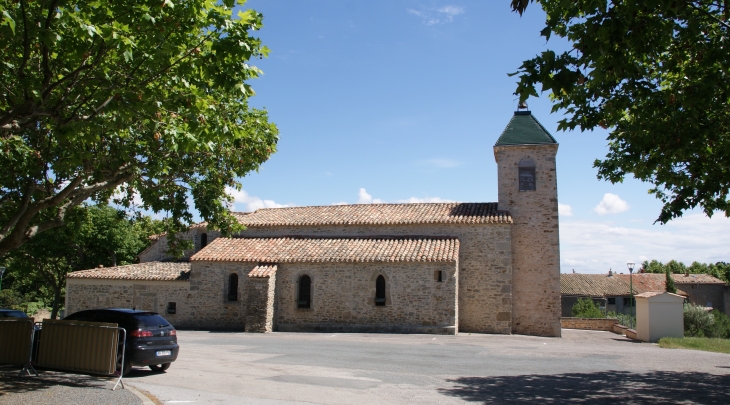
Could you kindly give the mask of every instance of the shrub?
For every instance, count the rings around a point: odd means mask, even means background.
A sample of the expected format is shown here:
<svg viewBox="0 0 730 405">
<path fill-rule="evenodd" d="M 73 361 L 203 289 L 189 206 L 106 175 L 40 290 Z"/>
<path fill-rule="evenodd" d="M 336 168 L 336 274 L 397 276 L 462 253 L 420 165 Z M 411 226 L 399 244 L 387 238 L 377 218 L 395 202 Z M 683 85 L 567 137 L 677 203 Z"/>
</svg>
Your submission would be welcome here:
<svg viewBox="0 0 730 405">
<path fill-rule="evenodd" d="M 674 284 L 673 278 L 672 277 L 668 269 L 667 269 L 665 273 L 666 281 L 665 280 L 666 290 L 667 292 L 676 294 L 677 290 Z"/>
<path fill-rule="evenodd" d="M 572 308 L 572 314 L 574 317 L 585 318 L 603 318 L 605 317 L 596 303 L 592 299 L 588 298 L 579 298 Z"/>
<path fill-rule="evenodd" d="M 730 318 L 726 315 L 718 310 L 713 310 L 711 314 L 714 320 L 713 324 L 704 331 L 705 336 L 712 338 L 730 339 Z"/>
<path fill-rule="evenodd" d="M 704 307 L 698 306 L 690 303 L 684 305 L 684 324 L 685 336 L 696 337 L 705 337 L 705 332 L 709 332 L 713 326 L 714 322 L 713 314 L 709 313 Z"/>
<path fill-rule="evenodd" d="M 22 295 L 16 291 L 11 289 L 6 289 L 4 290 L 0 290 L 0 308 L 5 308 L 18 309 L 17 307 L 23 304 L 24 300 Z"/>
</svg>

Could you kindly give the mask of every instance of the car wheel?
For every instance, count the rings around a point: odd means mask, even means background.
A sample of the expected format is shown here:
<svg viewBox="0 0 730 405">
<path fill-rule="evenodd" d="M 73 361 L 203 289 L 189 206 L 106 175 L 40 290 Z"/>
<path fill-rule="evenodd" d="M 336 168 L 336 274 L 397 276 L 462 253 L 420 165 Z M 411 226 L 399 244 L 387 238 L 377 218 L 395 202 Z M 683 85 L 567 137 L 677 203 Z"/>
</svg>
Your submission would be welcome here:
<svg viewBox="0 0 730 405">
<path fill-rule="evenodd" d="M 130 363 L 129 359 L 125 359 L 124 364 L 122 377 L 127 377 L 130 373 L 132 369 L 131 363 Z M 117 354 L 117 364 L 116 368 L 118 373 L 121 367 L 121 354 Z"/>
<path fill-rule="evenodd" d="M 164 364 L 154 365 L 149 365 L 149 367 L 152 371 L 156 372 L 160 372 L 165 371 L 170 368 L 171 363 L 162 363 Z"/>
</svg>

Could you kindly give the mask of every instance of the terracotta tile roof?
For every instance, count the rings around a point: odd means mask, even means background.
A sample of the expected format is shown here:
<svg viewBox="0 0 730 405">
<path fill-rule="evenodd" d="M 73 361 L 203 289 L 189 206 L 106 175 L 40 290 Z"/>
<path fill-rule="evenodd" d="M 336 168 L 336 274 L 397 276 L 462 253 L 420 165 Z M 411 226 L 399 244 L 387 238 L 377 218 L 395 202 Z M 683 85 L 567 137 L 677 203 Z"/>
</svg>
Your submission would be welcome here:
<svg viewBox="0 0 730 405">
<path fill-rule="evenodd" d="M 467 224 L 512 223 L 512 219 L 507 211 L 501 211 L 497 209 L 497 203 L 416 203 L 414 204 L 367 204 L 299 207 L 260 209 L 252 213 L 233 212 L 241 224 L 250 227 L 277 226 L 340 225 L 381 225 L 404 224 Z"/>
<path fill-rule="evenodd" d="M 675 283 L 684 284 L 694 283 L 697 284 L 725 284 L 724 281 L 713 276 L 708 274 L 691 274 L 687 275 L 683 274 L 672 274 Z"/>
<path fill-rule="evenodd" d="M 162 262 L 154 261 L 130 265 L 77 271 L 67 274 L 67 278 L 76 279 L 106 279 L 129 280 L 172 281 L 188 281 L 191 267 L 189 262 Z"/>
<path fill-rule="evenodd" d="M 277 268 L 277 264 L 260 264 L 247 274 L 249 278 L 268 278 L 276 272 Z"/>
<path fill-rule="evenodd" d="M 192 261 L 240 261 L 269 263 L 294 262 L 394 262 L 407 261 L 430 262 L 454 262 L 458 259 L 459 241 L 455 238 L 421 238 L 414 237 L 398 238 L 309 238 L 285 237 L 283 238 L 217 238 L 206 247 L 191 258 Z"/>
<path fill-rule="evenodd" d="M 590 296 L 594 297 L 615 296 L 630 296 L 630 275 L 626 274 L 615 274 L 609 277 L 607 274 L 581 274 L 569 273 L 560 275 L 561 295 Z M 663 274 L 645 273 L 633 274 L 633 286 L 634 294 L 640 294 L 646 292 L 658 291 L 662 292 L 666 290 L 665 282 L 667 277 Z M 688 295 L 683 291 L 677 288 L 677 293 L 681 295 Z M 678 274 L 674 276 L 676 282 Z"/>
</svg>

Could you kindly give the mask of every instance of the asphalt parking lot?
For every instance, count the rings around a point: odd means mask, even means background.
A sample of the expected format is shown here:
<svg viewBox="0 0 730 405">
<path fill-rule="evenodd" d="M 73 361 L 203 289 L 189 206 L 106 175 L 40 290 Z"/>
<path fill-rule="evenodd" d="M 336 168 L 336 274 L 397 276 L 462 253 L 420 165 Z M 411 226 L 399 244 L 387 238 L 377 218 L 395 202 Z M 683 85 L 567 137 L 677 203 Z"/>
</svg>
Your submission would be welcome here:
<svg viewBox="0 0 730 405">
<path fill-rule="evenodd" d="M 730 355 L 695 351 L 662 349 L 652 344 L 635 343 L 621 336 L 606 332 L 563 330 L 563 338 L 464 334 L 456 336 L 363 334 L 319 334 L 285 333 L 258 334 L 179 331 L 180 357 L 166 373 L 155 374 L 145 369 L 134 370 L 126 382 L 156 396 L 163 403 L 178 404 L 370 404 L 535 403 L 610 403 L 649 404 L 682 403 L 727 404 L 730 384 Z"/>
</svg>

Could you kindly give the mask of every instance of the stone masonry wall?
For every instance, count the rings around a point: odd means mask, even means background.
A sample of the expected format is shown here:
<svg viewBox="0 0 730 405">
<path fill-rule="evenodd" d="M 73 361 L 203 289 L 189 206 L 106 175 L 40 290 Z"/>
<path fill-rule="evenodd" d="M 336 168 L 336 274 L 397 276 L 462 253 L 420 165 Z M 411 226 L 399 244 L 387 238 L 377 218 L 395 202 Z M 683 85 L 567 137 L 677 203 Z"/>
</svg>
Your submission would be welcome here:
<svg viewBox="0 0 730 405">
<path fill-rule="evenodd" d="M 160 261 L 170 260 L 173 258 L 167 252 L 167 235 L 161 235 L 146 249 L 138 255 L 139 261 L 141 262 Z M 201 249 L 201 243 L 200 238 L 203 233 L 207 233 L 207 244 L 211 243 L 216 238 L 220 236 L 220 232 L 216 231 L 208 230 L 199 226 L 198 228 L 194 228 L 187 232 L 182 234 L 182 238 L 192 241 L 194 249 L 185 251 L 183 257 L 188 258 Z"/>
<path fill-rule="evenodd" d="M 458 318 L 459 331 L 466 332 L 508 334 L 512 332 L 512 308 L 513 296 L 512 289 L 511 224 L 483 224 L 479 225 L 459 224 L 419 224 L 415 225 L 377 225 L 272 227 L 264 228 L 251 227 L 240 234 L 244 237 L 274 237 L 300 235 L 319 237 L 340 237 L 415 236 L 443 236 L 458 237 L 460 241 L 459 265 Z M 559 317 L 556 321 L 559 329 Z"/>
<path fill-rule="evenodd" d="M 458 331 L 458 317 L 457 292 L 459 277 L 456 263 L 428 262 L 393 262 L 387 263 L 279 263 L 277 273 L 277 291 L 276 324 L 279 331 L 307 331 L 448 333 L 453 334 Z M 303 274 L 309 276 L 312 284 L 310 308 L 297 308 L 298 281 Z M 383 275 L 386 281 L 386 301 L 384 306 L 375 306 L 375 283 L 378 275 Z M 437 281 L 437 271 L 442 271 L 442 282 Z"/>
<path fill-rule="evenodd" d="M 724 312 L 725 308 L 724 291 L 725 285 L 720 284 L 677 283 L 675 280 L 675 287 L 687 293 L 691 302 L 697 305 L 706 306 L 710 306 Z"/>
<path fill-rule="evenodd" d="M 499 209 L 509 210 L 514 222 L 512 229 L 512 291 L 513 295 L 512 316 L 512 331 L 515 333 L 546 336 L 561 336 L 560 323 L 561 310 L 560 293 L 560 264 L 558 207 L 555 157 L 557 152 L 557 143 L 547 145 L 532 145 L 500 146 L 493 148 L 498 166 Z M 530 158 L 536 163 L 535 173 L 536 191 L 519 191 L 518 164 L 523 158 Z"/>
<path fill-rule="evenodd" d="M 618 320 L 602 318 L 598 319 L 584 318 L 565 318 L 561 318 L 561 327 L 569 329 L 597 330 L 604 331 L 614 331 L 614 325 L 618 325 Z"/>
<path fill-rule="evenodd" d="M 86 309 L 115 307 L 120 308 L 134 308 L 153 311 L 161 314 L 175 326 L 184 325 L 189 321 L 188 316 L 189 307 L 187 301 L 190 295 L 189 290 L 189 283 L 184 281 L 164 282 L 152 282 L 117 280 L 68 280 L 66 288 L 66 315 Z M 177 306 L 177 314 L 167 314 L 166 310 L 168 302 L 175 302 Z"/>
<path fill-rule="evenodd" d="M 276 282 L 276 273 L 270 277 L 254 278 L 249 278 L 246 285 L 247 295 L 247 310 L 245 328 L 245 332 L 272 332 L 274 324 L 275 290 Z"/>
</svg>

